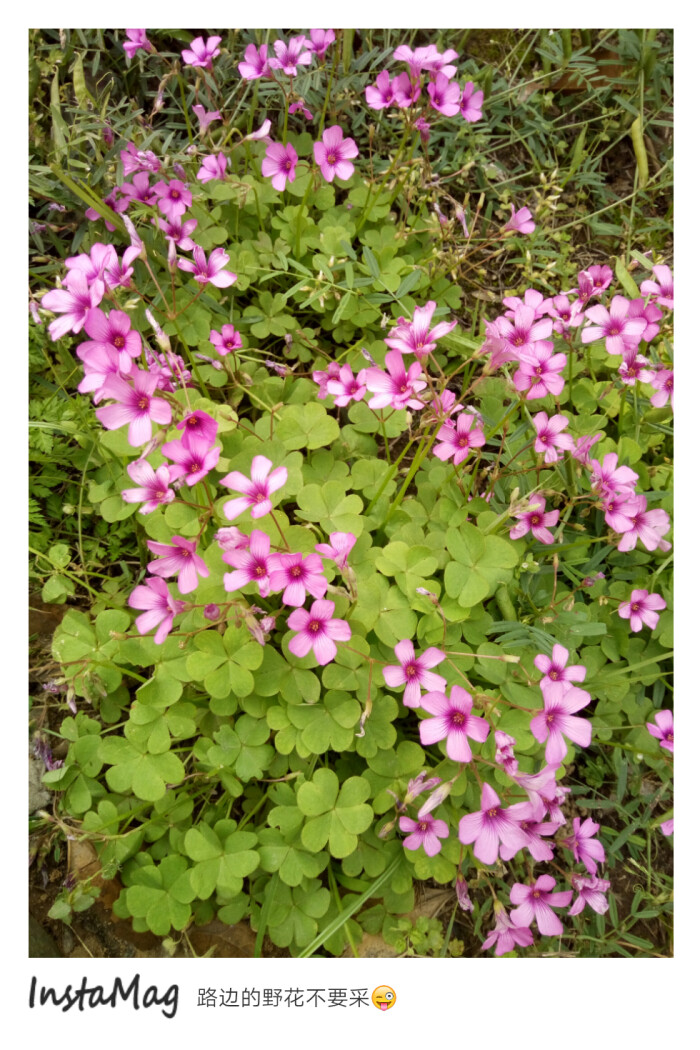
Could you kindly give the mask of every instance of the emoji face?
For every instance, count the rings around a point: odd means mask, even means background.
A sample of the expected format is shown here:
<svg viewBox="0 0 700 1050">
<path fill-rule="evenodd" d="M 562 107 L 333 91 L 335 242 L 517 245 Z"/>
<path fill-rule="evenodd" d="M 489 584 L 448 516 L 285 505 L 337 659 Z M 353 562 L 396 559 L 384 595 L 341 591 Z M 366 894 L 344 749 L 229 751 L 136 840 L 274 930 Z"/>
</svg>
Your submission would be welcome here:
<svg viewBox="0 0 700 1050">
<path fill-rule="evenodd" d="M 379 986 L 372 992 L 372 1002 L 380 1010 L 385 1011 L 391 1008 L 395 1003 L 396 999 L 396 995 L 393 989 L 388 986 Z"/>
</svg>

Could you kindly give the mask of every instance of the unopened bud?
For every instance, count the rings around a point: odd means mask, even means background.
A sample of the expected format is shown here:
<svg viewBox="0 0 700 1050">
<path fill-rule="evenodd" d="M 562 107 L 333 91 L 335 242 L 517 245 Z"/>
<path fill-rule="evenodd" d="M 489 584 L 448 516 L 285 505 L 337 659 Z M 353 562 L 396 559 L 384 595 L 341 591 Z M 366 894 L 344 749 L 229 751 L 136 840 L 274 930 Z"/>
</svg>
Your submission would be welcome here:
<svg viewBox="0 0 700 1050">
<path fill-rule="evenodd" d="M 167 263 L 169 271 L 173 274 L 177 271 L 177 249 L 174 240 L 168 238 L 168 254 Z"/>
<path fill-rule="evenodd" d="M 396 822 L 396 818 L 384 824 L 377 834 L 379 839 L 385 839 L 391 832 L 395 826 Z"/>
<path fill-rule="evenodd" d="M 455 780 L 451 780 L 440 784 L 430 795 L 418 811 L 417 820 L 421 820 L 439 806 L 449 795 Z"/>
<path fill-rule="evenodd" d="M 218 605 L 211 603 L 205 606 L 203 610 L 203 616 L 210 621 L 215 621 L 219 619 L 221 612 Z"/>
<path fill-rule="evenodd" d="M 468 885 L 461 871 L 457 876 L 455 887 L 457 899 L 459 906 L 463 911 L 472 912 L 474 907 L 469 896 Z"/>
<path fill-rule="evenodd" d="M 153 328 L 158 345 L 165 353 L 171 353 L 171 346 L 169 338 L 164 332 L 148 307 L 145 311 L 146 318 L 151 326 Z"/>
<path fill-rule="evenodd" d="M 179 162 L 173 163 L 173 172 L 176 177 L 182 181 L 186 181 L 186 172 L 183 166 Z"/>
<path fill-rule="evenodd" d="M 370 353 L 365 348 L 361 348 L 360 352 L 363 356 L 371 365 L 376 366 L 376 362 Z"/>
</svg>

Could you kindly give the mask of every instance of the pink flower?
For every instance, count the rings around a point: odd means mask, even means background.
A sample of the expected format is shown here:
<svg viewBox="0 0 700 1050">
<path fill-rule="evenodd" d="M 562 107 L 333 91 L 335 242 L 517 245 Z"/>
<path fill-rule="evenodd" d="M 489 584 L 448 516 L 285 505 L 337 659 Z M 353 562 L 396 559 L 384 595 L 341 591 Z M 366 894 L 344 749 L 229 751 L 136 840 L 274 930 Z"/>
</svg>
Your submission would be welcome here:
<svg viewBox="0 0 700 1050">
<path fill-rule="evenodd" d="M 574 441 L 570 435 L 561 433 L 568 426 L 569 421 L 565 416 L 557 414 L 549 418 L 544 411 L 534 416 L 532 421 L 536 429 L 536 437 L 534 443 L 534 449 L 536 453 L 544 453 L 544 463 L 556 463 L 560 457 L 556 450 L 557 447 L 565 450 L 574 451 Z"/>
<path fill-rule="evenodd" d="M 158 198 L 158 206 L 163 214 L 171 219 L 182 216 L 187 209 L 192 203 L 192 194 L 180 179 L 172 179 L 167 184 L 163 179 L 154 185 L 153 191 Z"/>
<path fill-rule="evenodd" d="M 498 901 L 494 903 L 495 919 L 495 927 L 487 936 L 482 945 L 482 950 L 486 950 L 496 943 L 495 955 L 499 957 L 512 950 L 515 944 L 524 947 L 531 946 L 533 942 L 532 932 L 529 928 L 516 926 L 511 920 L 506 909 Z"/>
<path fill-rule="evenodd" d="M 270 67 L 267 55 L 268 49 L 268 45 L 264 44 L 258 48 L 253 44 L 249 44 L 246 48 L 244 55 L 245 61 L 238 63 L 239 73 L 243 79 L 252 80 L 270 75 Z"/>
<path fill-rule="evenodd" d="M 420 706 L 435 717 L 421 721 L 419 729 L 421 743 L 426 746 L 446 738 L 447 742 L 446 747 L 447 756 L 455 762 L 466 763 L 471 761 L 473 755 L 467 737 L 469 737 L 483 744 L 489 733 L 490 728 L 487 720 L 471 714 L 473 703 L 471 695 L 462 687 L 456 685 L 451 688 L 449 701 L 444 692 L 432 691 L 425 694 L 420 701 Z"/>
<path fill-rule="evenodd" d="M 233 325 L 223 325 L 220 333 L 212 329 L 210 332 L 210 342 L 215 348 L 217 352 L 220 356 L 224 356 L 233 351 L 242 347 L 242 339 L 240 333 L 236 331 Z"/>
<path fill-rule="evenodd" d="M 352 176 L 354 169 L 351 159 L 358 155 L 358 147 L 352 138 L 343 138 L 343 133 L 340 126 L 334 125 L 323 132 L 321 141 L 314 143 L 314 157 L 320 168 L 323 177 L 328 183 L 332 182 L 335 176 L 344 181 Z"/>
<path fill-rule="evenodd" d="M 484 96 L 484 91 L 474 91 L 474 83 L 470 81 L 465 84 L 462 95 L 460 105 L 460 112 L 463 118 L 468 122 L 475 122 L 482 118 L 482 108 Z"/>
<path fill-rule="evenodd" d="M 98 306 L 104 294 L 104 284 L 100 279 L 94 280 L 90 286 L 84 272 L 72 269 L 64 280 L 65 288 L 52 290 L 42 296 L 42 307 L 63 316 L 56 319 L 50 323 L 48 329 L 54 342 L 70 331 L 77 334 L 83 327 L 91 309 Z"/>
<path fill-rule="evenodd" d="M 563 933 L 562 923 L 552 910 L 553 907 L 561 908 L 569 905 L 573 895 L 571 890 L 556 892 L 551 892 L 555 885 L 555 879 L 549 875 L 540 875 L 532 885 L 515 883 L 511 889 L 510 896 L 511 902 L 518 905 L 511 913 L 511 918 L 516 926 L 529 927 L 535 919 L 540 933 L 546 936 L 555 936 Z"/>
<path fill-rule="evenodd" d="M 158 577 L 147 577 L 144 585 L 139 585 L 131 593 L 127 602 L 130 608 L 147 610 L 135 619 L 136 630 L 141 634 L 145 634 L 158 626 L 154 639 L 155 644 L 162 644 L 169 633 L 172 629 L 174 616 L 183 611 L 185 603 L 172 597 L 164 580 Z"/>
<path fill-rule="evenodd" d="M 635 549 L 638 538 L 647 550 L 652 551 L 658 549 L 664 552 L 670 549 L 671 544 L 661 538 L 670 530 L 670 520 L 667 512 L 660 508 L 647 511 L 647 499 L 641 495 L 631 497 L 634 504 L 633 513 L 629 516 L 633 527 L 624 533 L 616 549 L 626 552 Z"/>
<path fill-rule="evenodd" d="M 389 347 L 403 354 L 413 354 L 420 360 L 437 347 L 436 341 L 453 330 L 457 322 L 440 322 L 431 329 L 430 324 L 437 305 L 435 301 L 428 301 L 424 307 L 415 307 L 412 322 L 408 322 L 401 316 L 391 335 L 384 340 Z"/>
<path fill-rule="evenodd" d="M 416 821 L 406 816 L 399 817 L 399 826 L 402 831 L 410 833 L 404 841 L 404 847 L 411 850 L 417 849 L 422 846 L 427 856 L 431 857 L 440 852 L 441 848 L 440 840 L 449 837 L 449 829 L 447 823 L 443 820 L 435 818 L 430 814 L 425 814 L 421 819 Z"/>
<path fill-rule="evenodd" d="M 601 506 L 605 513 L 606 524 L 617 533 L 624 533 L 630 531 L 633 527 L 632 518 L 636 511 L 637 503 L 628 490 L 620 493 L 607 494 L 602 497 Z"/>
<path fill-rule="evenodd" d="M 219 110 L 207 112 L 202 104 L 197 104 L 192 106 L 193 111 L 197 117 L 199 122 L 199 130 L 200 134 L 204 134 L 208 128 L 209 124 L 214 121 L 223 119 Z"/>
<path fill-rule="evenodd" d="M 552 860 L 554 855 L 551 845 L 543 841 L 543 836 L 550 836 L 556 833 L 560 825 L 554 822 L 543 821 L 544 809 L 542 803 L 520 802 L 511 807 L 511 814 L 527 838 L 527 843 L 526 847 L 533 859 L 540 862 Z M 519 850 L 511 846 L 501 845 L 500 856 L 502 860 L 511 860 Z"/>
<path fill-rule="evenodd" d="M 420 95 L 420 84 L 411 82 L 408 75 L 405 72 L 400 74 L 392 79 L 392 88 L 394 92 L 395 102 L 399 108 L 408 108 L 417 100 Z M 429 130 L 430 125 L 421 117 L 415 123 L 416 128 L 420 131 L 422 126 Z M 422 122 L 420 128 L 418 121 Z"/>
<path fill-rule="evenodd" d="M 288 627 L 297 632 L 296 636 L 289 641 L 289 650 L 296 656 L 303 657 L 313 648 L 314 654 L 320 665 L 326 665 L 335 658 L 337 651 L 336 641 L 349 641 L 351 637 L 351 628 L 346 622 L 332 618 L 335 607 L 332 601 L 325 599 L 313 601 L 310 611 L 303 609 L 297 609 L 289 616 Z"/>
<path fill-rule="evenodd" d="M 666 601 L 657 593 L 650 593 L 644 589 L 638 589 L 631 592 L 629 600 L 618 607 L 618 615 L 622 618 L 630 620 L 630 626 L 633 633 L 641 630 L 644 624 L 652 630 L 656 628 L 659 618 L 658 610 L 666 609 Z"/>
<path fill-rule="evenodd" d="M 442 426 L 438 432 L 437 439 L 440 443 L 434 447 L 433 452 L 440 459 L 445 461 L 453 457 L 454 466 L 458 465 L 466 459 L 472 448 L 483 446 L 486 439 L 475 416 L 469 412 L 463 412 L 458 415 L 455 426 L 450 422 Z"/>
<path fill-rule="evenodd" d="M 548 301 L 547 311 L 553 319 L 553 327 L 555 331 L 567 337 L 570 328 L 579 327 L 585 318 L 578 303 L 571 304 L 566 295 L 557 295 Z"/>
<path fill-rule="evenodd" d="M 586 466 L 590 466 L 591 462 L 590 456 L 590 452 L 593 445 L 603 438 L 602 432 L 595 435 L 586 435 L 575 440 L 575 447 L 572 453 L 573 458 L 581 462 Z"/>
<path fill-rule="evenodd" d="M 209 37 L 205 43 L 204 38 L 200 36 L 192 40 L 190 47 L 181 51 L 183 63 L 188 66 L 212 69 L 212 60 L 220 54 L 220 50 L 218 46 L 222 38 L 218 36 Z"/>
<path fill-rule="evenodd" d="M 105 282 L 110 289 L 114 289 L 118 287 L 128 288 L 132 287 L 131 278 L 133 274 L 133 266 L 131 265 L 140 253 L 140 247 L 132 246 L 125 250 L 121 260 L 117 259 L 113 265 L 105 270 Z"/>
<path fill-rule="evenodd" d="M 668 837 L 674 833 L 674 818 L 670 818 L 669 820 L 662 822 L 659 826 L 663 834 Z"/>
<path fill-rule="evenodd" d="M 161 465 L 156 470 L 144 459 L 139 459 L 127 464 L 127 472 L 132 480 L 136 482 L 139 487 L 121 491 L 122 499 L 126 502 L 135 502 L 146 501 L 140 509 L 140 513 L 150 513 L 162 505 L 172 502 L 175 497 L 173 490 L 169 488 L 170 482 L 170 471 L 167 465 Z"/>
<path fill-rule="evenodd" d="M 600 825 L 594 822 L 591 818 L 586 818 L 582 824 L 580 818 L 576 817 L 573 821 L 573 834 L 562 841 L 562 845 L 573 852 L 575 861 L 583 864 L 591 875 L 595 875 L 597 863 L 603 864 L 605 860 L 605 852 L 601 843 L 593 837 L 598 833 Z"/>
<path fill-rule="evenodd" d="M 126 371 L 122 368 L 119 352 L 112 347 L 89 343 L 82 343 L 76 349 L 77 356 L 83 361 L 84 375 L 77 388 L 80 393 L 95 392 L 93 402 L 97 405 L 105 396 L 103 387 L 106 379 L 109 375 L 123 374 L 126 378 L 133 372 L 133 363 Z"/>
<path fill-rule="evenodd" d="M 520 539 L 530 530 L 536 540 L 545 544 L 550 544 L 554 542 L 554 537 L 549 528 L 557 523 L 559 516 L 559 510 L 553 510 L 545 513 L 546 500 L 541 494 L 535 493 L 529 499 L 530 504 L 535 504 L 535 509 L 514 515 L 519 523 L 511 528 L 509 534 L 511 539 Z"/>
<path fill-rule="evenodd" d="M 355 377 L 350 366 L 345 364 L 341 366 L 338 378 L 330 378 L 327 383 L 327 392 L 334 397 L 334 404 L 338 407 L 346 407 L 352 399 L 356 401 L 363 399 L 366 389 L 365 382 L 366 370 L 362 369 Z"/>
<path fill-rule="evenodd" d="M 657 408 L 663 407 L 667 403 L 670 397 L 672 410 L 674 406 L 673 390 L 674 388 L 674 374 L 672 370 L 662 368 L 652 376 L 650 383 L 658 392 L 650 397 L 651 405 Z"/>
<path fill-rule="evenodd" d="M 207 440 L 202 437 L 183 435 L 182 440 L 175 440 L 167 443 L 162 446 L 163 455 L 172 460 L 175 465 L 170 468 L 172 479 L 184 477 L 186 484 L 190 487 L 202 480 L 218 463 L 221 449 L 217 447 L 211 449 Z"/>
<path fill-rule="evenodd" d="M 137 150 L 133 142 L 129 142 L 125 150 L 120 151 L 120 159 L 122 163 L 124 175 L 126 177 L 135 171 L 150 171 L 155 174 L 157 174 L 161 166 L 160 162 L 154 153 L 150 150 L 142 151 Z"/>
<path fill-rule="evenodd" d="M 564 379 L 561 374 L 566 364 L 566 355 L 562 353 L 552 354 L 553 344 L 548 341 L 539 341 L 526 351 L 520 354 L 520 365 L 513 378 L 514 387 L 521 392 L 527 390 L 526 400 L 544 397 L 549 393 L 559 397 L 564 387 Z"/>
<path fill-rule="evenodd" d="M 228 474 L 221 480 L 221 484 L 243 494 L 240 498 L 231 500 L 224 504 L 223 511 L 228 520 L 233 520 L 250 507 L 252 518 L 257 519 L 272 511 L 271 495 L 286 483 L 288 475 L 286 467 L 278 467 L 270 473 L 272 462 L 264 456 L 258 455 L 253 458 L 251 466 L 251 475 L 250 479 L 238 471 L 234 471 Z"/>
<path fill-rule="evenodd" d="M 352 533 L 334 532 L 329 534 L 330 544 L 317 544 L 314 549 L 323 556 L 334 560 L 339 569 L 344 569 L 347 565 L 348 554 L 352 550 L 358 538 Z"/>
<path fill-rule="evenodd" d="M 592 265 L 586 271 L 582 271 L 590 280 L 594 294 L 599 295 L 610 286 L 613 276 L 613 271 L 608 265 Z"/>
<path fill-rule="evenodd" d="M 131 371 L 132 360 L 140 356 L 142 345 L 141 337 L 137 331 L 131 331 L 131 320 L 128 314 L 118 310 L 111 310 L 107 318 L 101 309 L 93 308 L 88 311 L 84 327 L 91 340 L 81 344 L 78 349 L 86 353 L 99 349 L 112 349 L 117 352 L 120 370 L 127 373 Z"/>
<path fill-rule="evenodd" d="M 622 355 L 635 351 L 647 327 L 646 318 L 633 318 L 629 316 L 630 302 L 620 295 L 613 297 L 609 312 L 601 303 L 587 309 L 584 316 L 595 323 L 582 329 L 581 338 L 584 345 L 604 338 L 607 351 L 614 355 Z"/>
<path fill-rule="evenodd" d="M 480 810 L 463 816 L 459 822 L 458 838 L 464 844 L 473 844 L 474 855 L 485 864 L 493 864 L 498 859 L 499 842 L 514 848 L 515 852 L 528 844 L 527 836 L 519 827 L 512 815 L 512 807 L 503 810 L 498 796 L 490 784 L 485 782 L 482 787 Z"/>
<path fill-rule="evenodd" d="M 281 553 L 276 556 L 274 568 L 270 576 L 270 588 L 274 591 L 285 589 L 282 598 L 284 604 L 300 607 L 304 604 L 307 592 L 317 599 L 322 598 L 328 587 L 328 582 L 323 574 L 322 562 L 318 554 L 310 554 L 305 557 L 300 553 Z"/>
<path fill-rule="evenodd" d="M 298 156 L 294 148 L 290 143 L 286 146 L 273 142 L 268 145 L 265 157 L 262 162 L 262 176 L 271 176 L 272 187 L 281 192 L 285 189 L 287 179 L 291 182 L 295 181 L 295 170 L 298 160 Z"/>
<path fill-rule="evenodd" d="M 633 358 L 624 358 L 618 370 L 621 381 L 628 386 L 634 386 L 636 382 L 647 383 L 653 383 L 655 375 L 648 359 L 637 353 Z"/>
<path fill-rule="evenodd" d="M 367 103 L 373 110 L 381 110 L 395 104 L 395 98 L 394 87 L 387 70 L 383 70 L 379 75 L 374 85 L 368 85 L 365 89 L 365 95 Z"/>
<path fill-rule="evenodd" d="M 158 219 L 158 224 L 161 230 L 165 233 L 166 239 L 172 241 L 181 251 L 191 251 L 196 246 L 190 235 L 194 230 L 199 222 L 195 219 L 188 219 L 183 222 L 179 216 L 169 220 L 165 219 Z"/>
<path fill-rule="evenodd" d="M 228 159 L 222 151 L 217 154 L 205 156 L 195 178 L 203 184 L 213 180 L 223 180 L 226 176 L 226 169 L 228 165 Z"/>
<path fill-rule="evenodd" d="M 182 442 L 188 448 L 193 439 L 201 440 L 208 448 L 214 443 L 218 429 L 218 424 L 209 414 L 200 410 L 196 410 L 187 414 L 177 425 L 177 429 L 183 431 Z"/>
<path fill-rule="evenodd" d="M 153 46 L 147 38 L 145 29 L 125 29 L 128 40 L 123 43 L 123 47 L 128 57 L 132 59 L 137 51 L 142 49 L 148 52 L 154 50 Z"/>
<path fill-rule="evenodd" d="M 237 275 L 223 268 L 229 261 L 229 255 L 221 248 L 214 249 L 207 260 L 205 253 L 201 247 L 195 246 L 193 253 L 194 261 L 187 259 L 178 258 L 178 267 L 193 274 L 196 281 L 202 284 L 211 283 L 215 286 L 221 288 L 228 287 L 236 281 Z"/>
<path fill-rule="evenodd" d="M 396 410 L 408 408 L 423 409 L 423 403 L 415 396 L 428 385 L 418 377 L 422 375 L 422 368 L 419 362 L 412 363 L 406 372 L 401 353 L 397 350 L 391 350 L 386 353 L 385 364 L 388 374 L 378 367 L 373 367 L 366 370 L 365 382 L 368 389 L 375 395 L 368 402 L 370 408 L 382 408 L 390 406 Z"/>
<path fill-rule="evenodd" d="M 177 584 L 180 593 L 185 594 L 195 590 L 198 585 L 198 575 L 204 578 L 209 577 L 209 570 L 201 557 L 196 554 L 196 541 L 190 541 L 178 536 L 173 536 L 171 545 L 147 540 L 147 545 L 150 550 L 159 557 L 147 565 L 148 571 L 160 577 L 167 577 L 179 573 Z"/>
<path fill-rule="evenodd" d="M 543 694 L 547 693 L 552 701 L 559 701 L 568 690 L 572 682 L 582 682 L 586 675 L 586 668 L 582 665 L 566 666 L 570 652 L 560 644 L 556 643 L 553 648 L 552 659 L 543 654 L 536 655 L 533 662 L 535 666 L 544 676 L 539 684 Z"/>
<path fill-rule="evenodd" d="M 336 39 L 333 29 L 326 30 L 322 29 L 311 29 L 309 35 L 311 39 L 306 41 L 307 46 L 320 58 L 324 56 L 327 49 Z"/>
<path fill-rule="evenodd" d="M 405 685 L 403 701 L 406 706 L 414 708 L 420 706 L 421 688 L 431 691 L 444 691 L 447 682 L 442 676 L 428 670 L 444 661 L 445 653 L 434 647 L 429 647 L 420 657 L 416 657 L 413 645 L 410 640 L 402 640 L 395 646 L 394 651 L 401 665 L 391 665 L 383 668 L 383 675 L 386 683 L 391 689 Z"/>
<path fill-rule="evenodd" d="M 461 95 L 458 82 L 450 81 L 443 73 L 437 73 L 435 81 L 427 85 L 427 90 L 430 100 L 431 107 L 446 116 L 454 116 L 460 111 Z"/>
<path fill-rule="evenodd" d="M 248 549 L 250 538 L 244 534 L 235 526 L 221 528 L 215 533 L 214 538 L 221 549 L 226 552 L 233 550 Z"/>
<path fill-rule="evenodd" d="M 511 217 L 503 228 L 506 231 L 511 230 L 517 233 L 528 234 L 535 230 L 535 224 L 532 220 L 532 215 L 529 209 L 525 207 L 521 208 L 516 212 L 513 205 L 511 203 Z"/>
<path fill-rule="evenodd" d="M 558 765 L 547 765 L 536 774 L 521 774 L 516 772 L 509 774 L 516 783 L 526 791 L 529 800 L 535 812 L 540 813 L 546 811 L 551 817 L 552 813 L 547 804 L 555 802 L 558 786 L 556 780 L 556 773 Z M 557 814 L 555 818 L 558 824 L 566 823 L 566 818 Z"/>
<path fill-rule="evenodd" d="M 289 76 L 295 76 L 297 72 L 297 65 L 310 65 L 313 57 L 313 52 L 307 49 L 308 43 L 304 35 L 290 38 L 288 43 L 280 39 L 274 41 L 273 46 L 276 57 L 269 60 L 270 67 L 274 69 L 280 69 Z"/>
<path fill-rule="evenodd" d="M 332 361 L 328 363 L 328 371 L 314 370 L 312 374 L 313 381 L 319 385 L 318 399 L 325 399 L 328 395 L 328 391 L 327 386 L 330 379 L 338 379 L 340 375 L 340 365 Z"/>
<path fill-rule="evenodd" d="M 657 712 L 654 716 L 656 725 L 647 722 L 646 727 L 651 735 L 658 739 L 661 747 L 673 754 L 674 748 L 674 724 L 672 712 L 668 709 L 664 709 Z"/>
<path fill-rule="evenodd" d="M 139 369 L 132 377 L 133 386 L 119 375 L 108 375 L 102 388 L 105 397 L 114 398 L 117 403 L 96 410 L 96 415 L 106 429 L 113 430 L 129 424 L 128 443 L 136 447 L 141 446 L 151 439 L 152 431 L 152 421 L 160 425 L 170 424 L 172 416 L 171 407 L 166 401 L 152 396 L 158 381 L 158 377 Z"/>
<path fill-rule="evenodd" d="M 500 317 L 495 322 L 500 336 L 512 347 L 518 359 L 521 359 L 523 354 L 535 351 L 541 340 L 546 340 L 552 331 L 553 323 L 549 317 L 538 316 L 536 310 L 530 305 L 523 304 L 517 306 L 514 311 L 508 311 L 506 316 Z"/>
<path fill-rule="evenodd" d="M 515 738 L 500 730 L 495 730 L 494 736 L 496 745 L 494 758 L 496 763 L 503 766 L 506 773 L 510 776 L 517 772 L 519 763 L 514 754 L 513 748 L 516 743 Z"/>
<path fill-rule="evenodd" d="M 605 914 L 609 906 L 605 895 L 610 887 L 610 881 L 592 875 L 572 874 L 571 883 L 575 891 L 579 894 L 567 914 L 571 916 L 579 914 L 587 904 L 597 914 Z"/>
<path fill-rule="evenodd" d="M 657 265 L 651 268 L 657 281 L 646 280 L 641 283 L 640 290 L 644 296 L 652 296 L 656 303 L 670 310 L 674 309 L 674 285 L 672 272 L 667 265 Z"/>
<path fill-rule="evenodd" d="M 664 313 L 652 302 L 645 304 L 644 298 L 638 298 L 631 301 L 629 307 L 629 318 L 641 318 L 647 321 L 647 325 L 640 338 L 646 342 L 650 342 L 659 333 L 660 327 L 656 322 L 662 319 Z"/>
<path fill-rule="evenodd" d="M 530 729 L 534 737 L 541 743 L 546 742 L 545 759 L 548 764 L 560 764 L 566 755 L 567 747 L 564 736 L 580 746 L 587 747 L 591 744 L 592 730 L 591 723 L 584 718 L 574 717 L 574 713 L 588 704 L 591 699 L 590 694 L 575 686 L 570 686 L 562 695 L 553 695 L 547 691 L 543 692 L 544 710 L 536 715 L 530 722 Z"/>
<path fill-rule="evenodd" d="M 303 100 L 299 100 L 289 105 L 289 114 L 292 115 L 300 110 L 307 121 L 313 119 L 313 114 L 305 105 Z"/>
<path fill-rule="evenodd" d="M 150 175 L 146 172 L 138 172 L 134 175 L 131 183 L 127 182 L 120 184 L 119 190 L 123 197 L 128 200 L 129 204 L 133 201 L 139 201 L 149 206 L 156 203 L 156 196 L 154 188 L 151 187 L 149 181 Z"/>
<path fill-rule="evenodd" d="M 270 592 L 270 574 L 277 563 L 276 555 L 270 553 L 270 538 L 263 531 L 255 529 L 251 534 L 248 549 L 235 548 L 225 550 L 222 556 L 226 563 L 233 566 L 236 571 L 224 574 L 223 578 L 225 591 L 231 592 L 253 582 L 258 584 L 261 597 L 267 597 Z"/>
<path fill-rule="evenodd" d="M 425 56 L 422 61 L 422 68 L 433 74 L 442 73 L 449 79 L 455 76 L 457 69 L 454 65 L 448 64 L 459 58 L 458 53 L 452 49 L 448 49 L 445 53 L 439 53 L 434 45 L 430 44 L 427 48 L 418 48 L 416 54 L 425 51 Z"/>
<path fill-rule="evenodd" d="M 640 476 L 629 467 L 624 465 L 618 466 L 618 457 L 616 453 L 608 453 L 603 457 L 603 461 L 592 460 L 590 465 L 591 473 L 590 481 L 592 490 L 602 496 L 614 493 L 633 495 L 635 486 Z"/>
</svg>

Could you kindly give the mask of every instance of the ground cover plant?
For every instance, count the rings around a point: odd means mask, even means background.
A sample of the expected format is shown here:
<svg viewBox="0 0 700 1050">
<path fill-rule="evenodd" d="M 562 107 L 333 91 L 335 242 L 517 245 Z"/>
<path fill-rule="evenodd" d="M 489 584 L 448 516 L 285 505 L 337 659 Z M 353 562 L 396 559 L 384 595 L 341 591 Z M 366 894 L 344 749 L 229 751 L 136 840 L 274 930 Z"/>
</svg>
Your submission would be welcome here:
<svg viewBox="0 0 700 1050">
<path fill-rule="evenodd" d="M 44 604 L 64 607 L 48 653 L 35 653 L 31 737 L 53 800 L 31 819 L 33 868 L 43 872 L 66 840 L 90 843 L 98 862 L 87 877 L 68 872 L 49 915 L 68 924 L 112 883 L 116 916 L 187 951 L 192 931 L 213 921 L 251 925 L 255 954 L 358 955 L 369 935 L 408 955 L 669 955 L 672 950 L 672 525 L 673 281 L 671 262 L 670 32 L 650 30 L 471 34 L 465 31 L 249 30 L 155 31 L 34 31 L 30 34 L 32 586 Z M 419 913 L 426 889 L 444 888 L 439 916 Z"/>
</svg>

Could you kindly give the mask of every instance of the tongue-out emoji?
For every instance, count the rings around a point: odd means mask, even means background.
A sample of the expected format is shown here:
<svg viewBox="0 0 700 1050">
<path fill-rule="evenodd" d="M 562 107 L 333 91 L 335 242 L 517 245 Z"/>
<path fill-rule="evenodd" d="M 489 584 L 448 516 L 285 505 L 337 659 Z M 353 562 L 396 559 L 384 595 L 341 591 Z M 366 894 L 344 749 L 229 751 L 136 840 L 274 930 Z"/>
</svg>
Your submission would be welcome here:
<svg viewBox="0 0 700 1050">
<path fill-rule="evenodd" d="M 372 1001 L 376 1007 L 383 1011 L 390 1009 L 395 1004 L 396 998 L 394 990 L 388 986 L 379 986 L 372 994 Z"/>
</svg>

